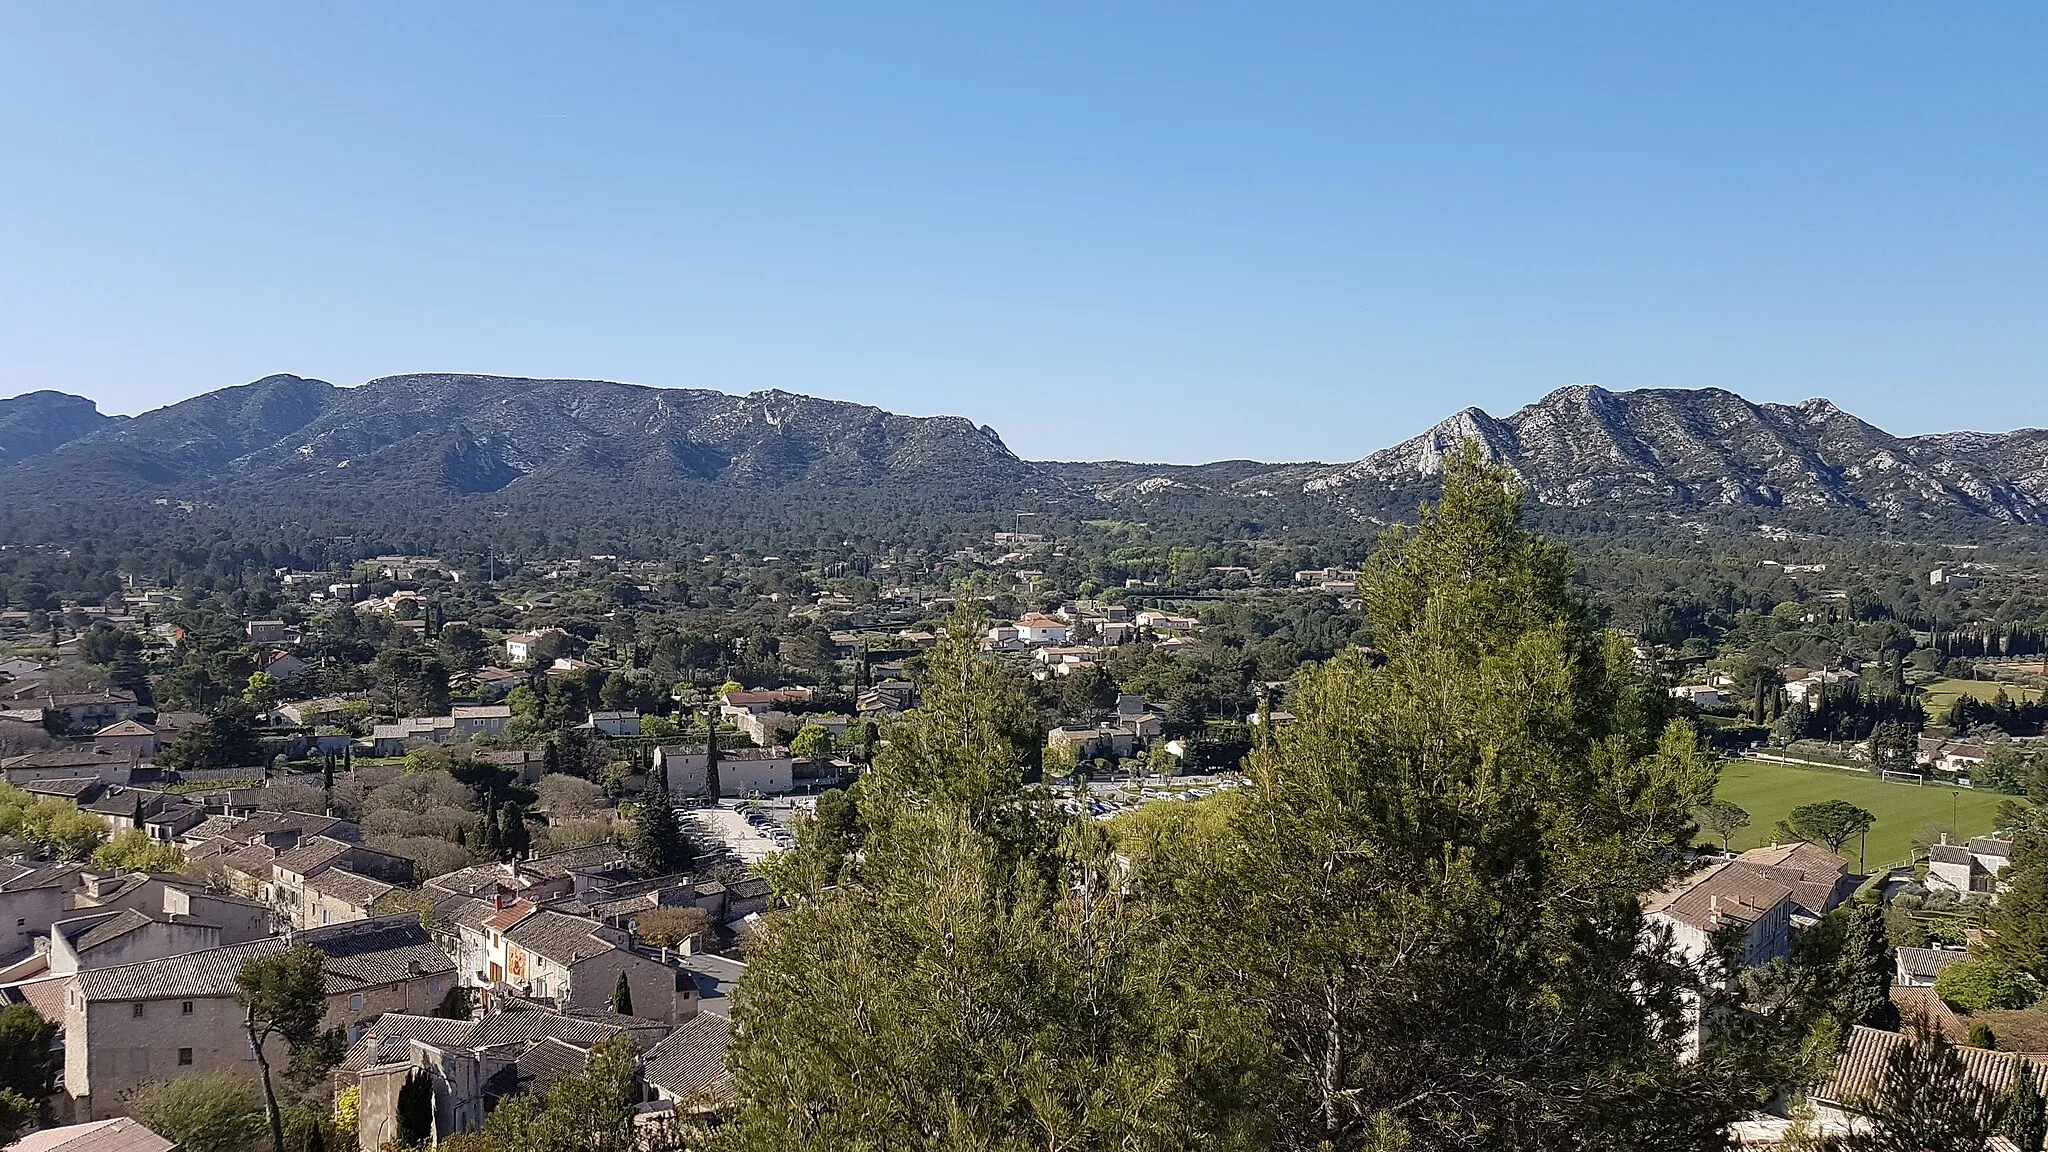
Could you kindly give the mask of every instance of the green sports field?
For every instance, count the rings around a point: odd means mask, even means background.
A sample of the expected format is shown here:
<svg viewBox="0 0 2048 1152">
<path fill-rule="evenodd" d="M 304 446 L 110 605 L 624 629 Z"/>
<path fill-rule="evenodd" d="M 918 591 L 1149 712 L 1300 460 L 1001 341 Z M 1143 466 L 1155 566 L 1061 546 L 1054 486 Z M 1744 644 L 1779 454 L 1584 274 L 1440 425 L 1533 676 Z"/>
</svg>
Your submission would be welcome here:
<svg viewBox="0 0 2048 1152">
<path fill-rule="evenodd" d="M 1751 825 L 1729 841 L 1736 850 L 1772 843 L 1774 826 L 1796 806 L 1833 799 L 1845 800 L 1873 813 L 1877 818 L 1867 837 L 1866 863 L 1872 867 L 1907 856 L 1914 838 L 1931 825 L 1949 827 L 1953 814 L 1964 837 L 1991 832 L 1996 808 L 2008 796 L 1990 791 L 1955 790 L 1939 784 L 1917 785 L 1889 782 L 1851 771 L 1807 768 L 1740 759 L 1724 762 L 1716 796 L 1744 808 L 1751 816 Z M 1843 848 L 1853 866 L 1856 860 L 1857 842 L 1853 841 Z M 1714 840 L 1711 835 L 1702 831 L 1701 840 Z"/>
<path fill-rule="evenodd" d="M 1932 681 L 1921 688 L 1923 706 L 1932 722 L 1940 722 L 1957 697 L 1967 695 L 1988 703 L 1993 700 L 2002 689 L 2011 700 L 2040 700 L 2041 691 L 2013 683 L 1978 680 L 1967 680 L 1943 677 Z"/>
</svg>

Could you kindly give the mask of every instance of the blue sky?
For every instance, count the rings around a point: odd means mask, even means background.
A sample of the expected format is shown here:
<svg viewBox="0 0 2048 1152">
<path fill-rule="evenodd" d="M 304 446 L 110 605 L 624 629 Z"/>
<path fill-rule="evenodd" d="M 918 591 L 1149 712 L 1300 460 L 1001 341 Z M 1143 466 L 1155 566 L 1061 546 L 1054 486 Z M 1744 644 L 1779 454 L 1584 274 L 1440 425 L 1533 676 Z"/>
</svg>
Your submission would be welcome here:
<svg viewBox="0 0 2048 1152">
<path fill-rule="evenodd" d="M 57 387 L 129 413 L 277 371 L 347 383 L 412 370 L 593 377 L 741 392 L 772 387 L 987 422 L 1030 458 L 1350 459 L 1406 437 L 1468 403 L 1504 414 L 1561 385 L 1727 387 L 1761 401 L 1824 395 L 1898 433 L 2048 424 L 2048 6 L 2020 4 L 1596 5 L 820 4 L 189 5 L 49 2 L 0 6 L 0 395 Z"/>
</svg>

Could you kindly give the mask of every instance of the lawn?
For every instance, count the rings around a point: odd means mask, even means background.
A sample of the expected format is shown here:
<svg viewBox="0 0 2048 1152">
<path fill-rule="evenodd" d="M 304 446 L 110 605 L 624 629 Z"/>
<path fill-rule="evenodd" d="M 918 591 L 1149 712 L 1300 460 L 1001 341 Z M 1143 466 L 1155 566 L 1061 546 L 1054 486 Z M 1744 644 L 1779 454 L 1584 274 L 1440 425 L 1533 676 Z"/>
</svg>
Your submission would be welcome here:
<svg viewBox="0 0 2048 1152">
<path fill-rule="evenodd" d="M 1772 843 L 1774 826 L 1796 806 L 1840 798 L 1872 812 L 1878 818 L 1868 834 L 1865 861 L 1872 867 L 1907 857 L 1914 838 L 1932 825 L 1949 827 L 1953 815 L 1965 837 L 1991 832 L 1996 808 L 2009 797 L 1996 792 L 1964 789 L 1954 796 L 1951 787 L 1888 782 L 1852 771 L 1810 768 L 1738 759 L 1724 763 L 1716 796 L 1744 808 L 1752 818 L 1751 826 L 1729 841 L 1736 850 Z M 1855 863 L 1857 842 L 1844 845 L 1844 854 Z M 1702 840 L 1714 839 L 1703 832 Z"/>
<path fill-rule="evenodd" d="M 1944 677 L 1933 680 L 1922 687 L 1922 703 L 1932 722 L 1939 722 L 1957 697 L 1967 695 L 1986 702 L 1992 701 L 2002 689 L 2014 701 L 2040 699 L 2040 691 L 2015 684 L 1984 680 L 1969 680 Z"/>
</svg>

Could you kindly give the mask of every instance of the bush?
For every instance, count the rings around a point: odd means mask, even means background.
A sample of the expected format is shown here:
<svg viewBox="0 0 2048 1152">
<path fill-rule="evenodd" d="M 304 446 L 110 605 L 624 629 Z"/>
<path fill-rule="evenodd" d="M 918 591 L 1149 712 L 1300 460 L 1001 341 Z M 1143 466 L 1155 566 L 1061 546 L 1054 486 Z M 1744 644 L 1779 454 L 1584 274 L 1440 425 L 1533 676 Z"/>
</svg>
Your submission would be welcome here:
<svg viewBox="0 0 2048 1152">
<path fill-rule="evenodd" d="M 148 1085 L 134 1099 L 134 1114 L 157 1133 L 182 1145 L 186 1152 L 250 1152 L 267 1134 L 267 1121 L 253 1082 L 231 1073 L 213 1073 Z"/>
<path fill-rule="evenodd" d="M 175 872 L 183 868 L 185 861 L 182 853 L 176 845 L 152 840 L 144 830 L 131 828 L 121 832 L 93 853 L 92 864 L 97 868 L 115 872 Z"/>
<path fill-rule="evenodd" d="M 368 847 L 414 860 L 417 878 L 422 880 L 445 874 L 467 866 L 472 860 L 471 853 L 462 846 L 452 841 L 420 836 L 381 836 L 369 838 Z"/>
<path fill-rule="evenodd" d="M 710 917 L 704 910 L 692 906 L 654 908 L 634 916 L 636 934 L 646 943 L 660 947 L 676 948 L 688 937 L 704 931 L 710 927 Z"/>
<path fill-rule="evenodd" d="M 1988 959 L 1972 957 L 1953 964 L 1942 970 L 1936 979 L 1935 992 L 1949 1005 L 1963 1012 L 2026 1008 L 2039 997 L 2039 988 L 2029 976 Z"/>
</svg>

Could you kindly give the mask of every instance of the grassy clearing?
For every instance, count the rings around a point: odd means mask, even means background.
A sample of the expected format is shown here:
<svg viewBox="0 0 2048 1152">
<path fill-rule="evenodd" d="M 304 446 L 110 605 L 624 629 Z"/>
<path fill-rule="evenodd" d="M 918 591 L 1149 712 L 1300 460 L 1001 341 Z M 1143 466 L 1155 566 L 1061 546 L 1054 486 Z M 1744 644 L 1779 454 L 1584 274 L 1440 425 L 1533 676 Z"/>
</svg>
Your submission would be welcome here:
<svg viewBox="0 0 2048 1152">
<path fill-rule="evenodd" d="M 2013 701 L 2041 699 L 2041 691 L 2016 684 L 1984 680 L 1978 681 L 1944 677 L 1933 680 L 1922 687 L 1922 703 L 1929 716 L 1937 720 L 1944 715 L 1958 697 L 1967 695 L 1986 702 L 1993 700 L 2002 689 Z"/>
<path fill-rule="evenodd" d="M 1846 800 L 1875 814 L 1877 819 L 1868 835 L 1865 860 L 1872 867 L 1907 856 L 1914 838 L 1932 825 L 1948 827 L 1954 817 L 1963 836 L 1981 835 L 1992 830 L 1996 807 L 2009 797 L 1989 791 L 1962 790 L 1952 797 L 1952 788 L 1936 784 L 1922 786 L 1889 782 L 1851 771 L 1801 767 L 1747 760 L 1725 762 L 1716 796 L 1744 808 L 1752 817 L 1751 827 L 1729 841 L 1736 850 L 1772 843 L 1774 826 L 1797 806 L 1833 799 Z M 1853 864 L 1857 845 L 1852 840 L 1844 851 Z"/>
</svg>

